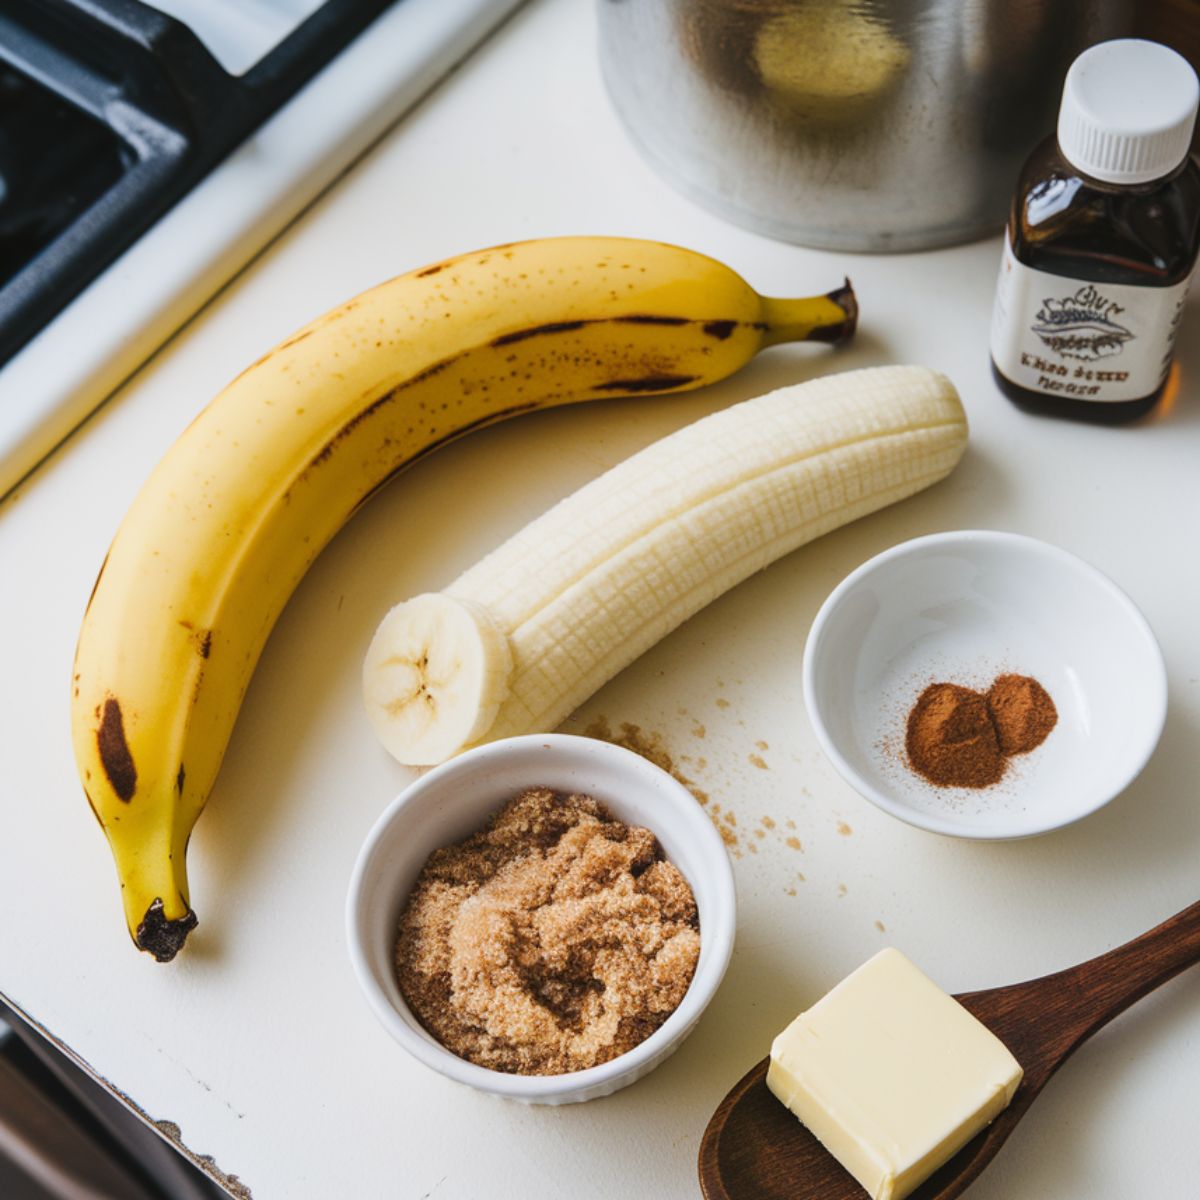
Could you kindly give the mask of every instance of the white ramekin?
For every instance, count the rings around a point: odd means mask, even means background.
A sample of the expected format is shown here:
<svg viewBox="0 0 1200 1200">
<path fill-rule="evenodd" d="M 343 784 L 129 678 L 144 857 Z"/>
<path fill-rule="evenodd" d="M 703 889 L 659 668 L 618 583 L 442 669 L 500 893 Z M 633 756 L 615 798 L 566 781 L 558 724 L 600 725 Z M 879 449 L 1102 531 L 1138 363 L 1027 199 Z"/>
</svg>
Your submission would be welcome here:
<svg viewBox="0 0 1200 1200">
<path fill-rule="evenodd" d="M 971 839 L 1015 840 L 1062 828 L 1098 810 L 1130 785 L 1148 761 L 1163 730 L 1167 708 L 1167 677 L 1163 657 L 1150 626 L 1130 598 L 1098 570 L 1065 550 L 1031 537 L 1000 531 L 966 530 L 932 534 L 893 546 L 860 566 L 834 589 L 814 619 L 805 649 L 803 679 L 805 701 L 817 740 L 834 767 L 860 794 L 891 815 L 936 833 Z M 1002 672 L 1035 676 L 1053 697 L 1059 719 L 1042 746 L 1010 760 L 1005 777 L 993 788 L 934 788 L 908 768 L 904 752 L 904 714 L 925 685 L 941 679 L 983 689 Z"/>
<path fill-rule="evenodd" d="M 392 1037 L 417 1059 L 450 1078 L 488 1092 L 530 1103 L 560 1104 L 602 1097 L 637 1080 L 663 1061 L 690 1032 L 719 985 L 731 956 L 736 922 L 735 891 L 729 857 L 718 832 L 694 796 L 671 775 L 630 750 L 591 738 L 553 734 L 505 739 L 467 752 L 426 774 L 403 791 L 381 816 L 365 841 L 352 875 L 347 904 L 347 936 L 352 967 L 375 1015 Z M 392 963 L 399 912 L 429 854 L 478 830 L 504 801 L 531 785 L 593 795 L 623 822 L 651 828 L 668 858 L 687 877 L 698 903 L 702 948 L 695 975 L 680 1006 L 654 1034 L 632 1050 L 604 1064 L 581 1071 L 551 1076 L 525 1076 L 498 1072 L 469 1063 L 443 1048 L 412 1016 L 396 984 Z"/>
</svg>

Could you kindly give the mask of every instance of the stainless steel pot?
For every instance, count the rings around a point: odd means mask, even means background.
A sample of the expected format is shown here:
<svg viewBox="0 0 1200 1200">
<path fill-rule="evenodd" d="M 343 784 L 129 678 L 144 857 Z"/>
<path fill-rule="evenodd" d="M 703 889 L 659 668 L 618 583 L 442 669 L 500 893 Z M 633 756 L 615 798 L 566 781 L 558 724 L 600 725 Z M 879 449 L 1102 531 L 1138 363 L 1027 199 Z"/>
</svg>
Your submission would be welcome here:
<svg viewBox="0 0 1200 1200">
<path fill-rule="evenodd" d="M 1074 56 L 1093 43 L 1130 32 L 1132 0 L 598 0 L 599 49 L 603 73 L 616 110 L 646 158 L 685 195 L 739 224 L 783 240 L 840 250 L 908 250 L 962 242 L 1002 226 L 1019 166 L 1038 139 L 1053 131 L 1064 75 Z"/>
</svg>

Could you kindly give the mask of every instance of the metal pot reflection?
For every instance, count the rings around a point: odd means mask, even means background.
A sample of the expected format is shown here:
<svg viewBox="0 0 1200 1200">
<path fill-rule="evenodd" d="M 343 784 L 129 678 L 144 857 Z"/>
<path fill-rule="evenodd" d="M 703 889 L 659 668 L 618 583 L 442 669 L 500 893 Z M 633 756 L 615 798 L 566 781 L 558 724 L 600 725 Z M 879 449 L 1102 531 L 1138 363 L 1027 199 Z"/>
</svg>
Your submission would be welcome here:
<svg viewBox="0 0 1200 1200">
<path fill-rule="evenodd" d="M 782 240 L 831 249 L 871 251 L 909 250 L 963 242 L 1001 227 L 1019 166 L 1034 144 L 1053 129 L 1065 71 L 1079 52 L 1096 42 L 1128 34 L 1133 17 L 1131 0 L 598 0 L 600 60 L 611 99 L 635 143 L 659 172 L 688 196 L 734 222 Z"/>
</svg>

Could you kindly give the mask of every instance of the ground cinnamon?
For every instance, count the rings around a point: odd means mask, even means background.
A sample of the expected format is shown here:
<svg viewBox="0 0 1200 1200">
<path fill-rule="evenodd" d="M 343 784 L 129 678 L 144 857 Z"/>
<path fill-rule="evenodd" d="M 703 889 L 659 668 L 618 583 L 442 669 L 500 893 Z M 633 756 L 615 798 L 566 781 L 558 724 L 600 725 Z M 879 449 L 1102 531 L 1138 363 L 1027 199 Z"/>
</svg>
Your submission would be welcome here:
<svg viewBox="0 0 1200 1200">
<path fill-rule="evenodd" d="M 1057 711 L 1052 700 L 1037 680 L 1026 676 L 1006 674 L 996 678 L 987 694 L 987 702 L 997 734 L 1001 751 L 1008 756 L 1027 753 L 1041 744 L 1057 722 Z"/>
<path fill-rule="evenodd" d="M 978 692 L 952 683 L 938 682 L 930 685 L 922 692 L 908 717 L 906 743 L 909 761 L 920 774 L 936 785 L 979 788 L 997 783 L 1004 772 L 1005 762 L 985 696 Z"/>
<path fill-rule="evenodd" d="M 936 786 L 982 788 L 996 784 L 1004 774 L 1009 756 L 1027 753 L 1041 744 L 1057 722 L 1057 711 L 1051 698 L 1037 680 L 1027 676 L 1004 674 L 996 679 L 986 693 L 947 682 L 935 682 L 926 687 L 908 714 L 906 729 L 906 750 L 911 767 Z"/>
</svg>

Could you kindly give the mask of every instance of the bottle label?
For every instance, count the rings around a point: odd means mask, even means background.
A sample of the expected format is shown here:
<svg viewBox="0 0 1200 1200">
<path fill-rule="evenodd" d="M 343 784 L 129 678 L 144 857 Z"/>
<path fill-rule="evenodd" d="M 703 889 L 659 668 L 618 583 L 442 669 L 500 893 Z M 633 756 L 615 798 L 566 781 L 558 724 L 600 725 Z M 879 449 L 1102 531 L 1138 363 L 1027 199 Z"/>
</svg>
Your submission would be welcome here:
<svg viewBox="0 0 1200 1200">
<path fill-rule="evenodd" d="M 1176 331 L 1181 318 L 1190 280 L 1170 287 L 1137 286 L 1080 281 L 1031 268 L 1015 259 L 1007 233 L 992 322 L 991 353 L 996 367 L 1011 382 L 1030 391 L 1064 398 L 1101 403 L 1140 399 L 1156 391 L 1170 368 Z"/>
</svg>

